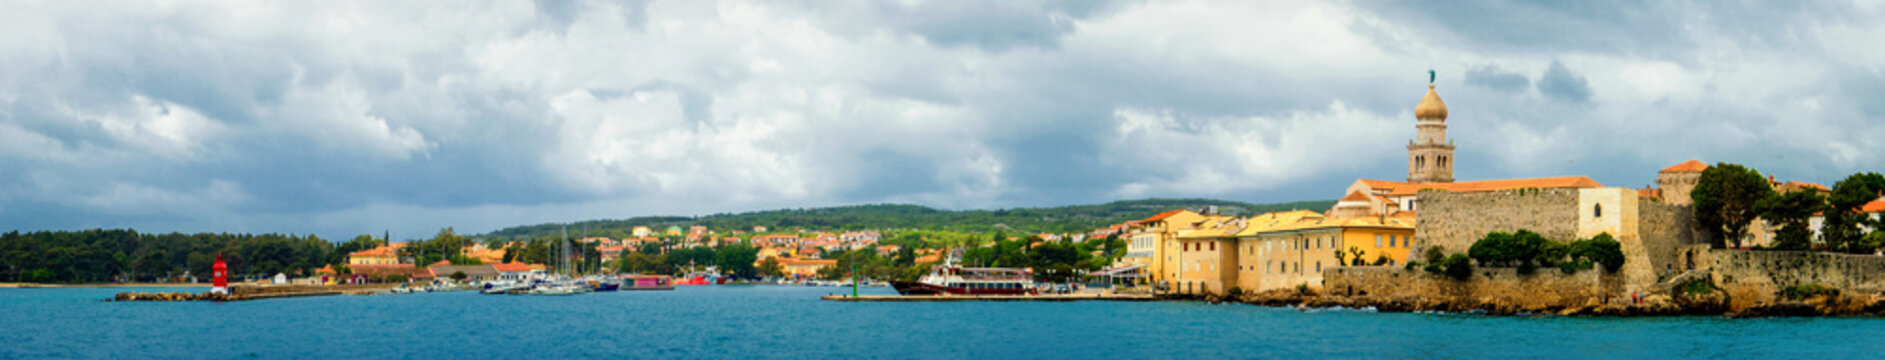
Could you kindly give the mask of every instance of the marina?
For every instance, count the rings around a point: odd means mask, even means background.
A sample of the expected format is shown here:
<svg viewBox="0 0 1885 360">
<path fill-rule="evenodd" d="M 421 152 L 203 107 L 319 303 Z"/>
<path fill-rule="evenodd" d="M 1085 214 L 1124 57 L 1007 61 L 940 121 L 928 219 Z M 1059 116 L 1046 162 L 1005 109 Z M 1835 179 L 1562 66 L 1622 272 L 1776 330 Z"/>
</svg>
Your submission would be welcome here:
<svg viewBox="0 0 1885 360">
<path fill-rule="evenodd" d="M 950 302 L 973 301 L 1017 302 L 1109 301 L 1151 301 L 1160 299 L 1155 296 L 1147 294 L 1118 294 L 1096 293 L 1081 293 L 1079 294 L 1017 295 L 884 295 L 877 296 L 863 295 L 858 296 L 842 295 L 832 295 L 822 296 L 821 300 L 844 302 Z"/>
</svg>

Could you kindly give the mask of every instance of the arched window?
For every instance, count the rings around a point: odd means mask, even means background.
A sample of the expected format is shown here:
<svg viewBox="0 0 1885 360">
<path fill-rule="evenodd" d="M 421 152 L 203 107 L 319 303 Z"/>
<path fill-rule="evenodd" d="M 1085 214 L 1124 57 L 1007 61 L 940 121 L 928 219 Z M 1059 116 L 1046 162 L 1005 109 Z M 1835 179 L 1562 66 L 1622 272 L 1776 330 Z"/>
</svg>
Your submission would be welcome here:
<svg viewBox="0 0 1885 360">
<path fill-rule="evenodd" d="M 1423 169 L 1424 167 L 1425 161 L 1425 157 L 1416 157 L 1416 168 L 1419 169 Z"/>
<path fill-rule="evenodd" d="M 1438 167 L 1442 168 L 1446 168 L 1447 166 L 1448 160 L 1447 156 L 1439 156 L 1438 159 Z"/>
<path fill-rule="evenodd" d="M 1601 217 L 1602 215 L 1602 208 L 1600 204 L 1594 206 L 1594 217 Z"/>
</svg>

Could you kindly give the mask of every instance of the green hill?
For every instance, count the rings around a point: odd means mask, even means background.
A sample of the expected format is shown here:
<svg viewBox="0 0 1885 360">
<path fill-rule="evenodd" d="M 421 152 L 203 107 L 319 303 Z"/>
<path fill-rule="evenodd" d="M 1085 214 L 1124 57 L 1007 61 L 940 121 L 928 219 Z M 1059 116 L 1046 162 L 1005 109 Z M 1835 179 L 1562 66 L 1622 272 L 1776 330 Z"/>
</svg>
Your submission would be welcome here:
<svg viewBox="0 0 1885 360">
<path fill-rule="evenodd" d="M 722 234 L 732 230 L 749 230 L 755 226 L 765 226 L 776 231 L 797 228 L 822 231 L 835 231 L 873 229 L 902 229 L 933 230 L 968 233 L 987 233 L 997 231 L 1032 233 L 1046 232 L 1059 233 L 1083 232 L 1131 220 L 1142 219 L 1171 209 L 1216 206 L 1221 214 L 1244 215 L 1297 209 L 1322 210 L 1334 205 L 1332 200 L 1262 204 L 1206 199 L 1145 199 L 1110 202 L 1106 204 L 988 210 L 944 210 L 910 204 L 877 204 L 805 209 L 784 209 L 731 214 L 717 214 L 698 217 L 670 216 L 655 216 L 610 220 L 592 220 L 568 224 L 570 230 L 586 229 L 588 234 L 625 238 L 635 226 L 647 226 L 658 231 L 669 226 L 687 227 L 699 224 Z M 558 235 L 564 224 L 537 224 L 500 229 L 484 235 L 489 240 L 524 239 Z"/>
</svg>

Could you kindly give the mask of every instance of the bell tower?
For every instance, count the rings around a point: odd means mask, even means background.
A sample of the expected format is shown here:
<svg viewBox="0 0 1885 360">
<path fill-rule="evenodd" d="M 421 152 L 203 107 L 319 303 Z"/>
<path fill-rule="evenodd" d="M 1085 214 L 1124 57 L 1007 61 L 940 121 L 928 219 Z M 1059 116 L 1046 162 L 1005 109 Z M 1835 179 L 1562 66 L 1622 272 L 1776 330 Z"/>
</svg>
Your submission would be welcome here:
<svg viewBox="0 0 1885 360">
<path fill-rule="evenodd" d="M 1446 137 L 1446 126 L 1445 121 L 1448 115 L 1447 108 L 1435 91 L 1433 80 L 1433 72 L 1431 69 L 1429 90 L 1415 108 L 1417 136 L 1407 146 L 1409 154 L 1409 175 L 1407 181 L 1411 183 L 1453 183 L 1454 146 Z"/>
</svg>

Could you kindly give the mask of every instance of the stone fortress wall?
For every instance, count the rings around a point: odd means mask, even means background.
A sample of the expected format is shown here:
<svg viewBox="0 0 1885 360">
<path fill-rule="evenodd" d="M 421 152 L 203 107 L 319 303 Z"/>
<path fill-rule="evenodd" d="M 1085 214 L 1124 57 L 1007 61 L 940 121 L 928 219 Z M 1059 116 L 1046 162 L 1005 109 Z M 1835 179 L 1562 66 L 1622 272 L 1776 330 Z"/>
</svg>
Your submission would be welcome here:
<svg viewBox="0 0 1885 360">
<path fill-rule="evenodd" d="M 1555 268 L 1541 268 L 1531 274 L 1519 275 L 1515 268 L 1475 268 L 1473 276 L 1464 281 L 1419 270 L 1409 270 L 1396 267 L 1362 267 L 1336 267 L 1325 269 L 1323 291 L 1333 295 L 1343 295 L 1417 298 L 1426 301 L 1478 304 L 1482 306 L 1515 309 L 1545 309 L 1595 305 L 1610 301 L 1627 301 L 1617 277 L 1609 276 L 1598 270 L 1586 270 L 1567 275 Z"/>
<path fill-rule="evenodd" d="M 1849 294 L 1885 295 L 1885 257 L 1875 256 L 1802 251 L 1759 251 L 1714 249 L 1707 251 L 1706 255 L 1713 282 L 1728 293 L 1733 308 L 1744 308 L 1751 304 L 1775 301 L 1780 290 L 1790 286 L 1817 284 L 1839 289 Z"/>
<path fill-rule="evenodd" d="M 1448 253 L 1466 253 L 1474 242 L 1495 231 L 1510 232 L 1529 230 L 1555 241 L 1569 241 L 1608 232 L 1619 242 L 1626 259 L 1624 267 L 1618 273 L 1624 286 L 1616 291 L 1641 292 L 1664 279 L 1691 268 L 1705 265 L 1689 266 L 1688 262 L 1699 256 L 1696 249 L 1706 239 L 1696 227 L 1690 206 L 1639 200 L 1633 190 L 1617 188 L 1590 189 L 1520 189 L 1475 193 L 1421 192 L 1418 200 L 1422 208 L 1417 219 L 1414 252 L 1419 255 L 1429 246 L 1438 246 Z M 1597 206 L 1603 206 L 1602 216 L 1598 216 Z"/>
<path fill-rule="evenodd" d="M 1428 247 L 1439 246 L 1447 253 L 1466 253 L 1473 243 L 1493 231 L 1511 232 L 1520 229 L 1530 230 L 1551 239 L 1574 239 L 1578 218 L 1578 191 L 1574 189 L 1517 189 L 1491 192 L 1455 193 L 1443 191 L 1423 191 L 1418 194 L 1419 211 L 1412 251 L 1417 259 Z"/>
</svg>

